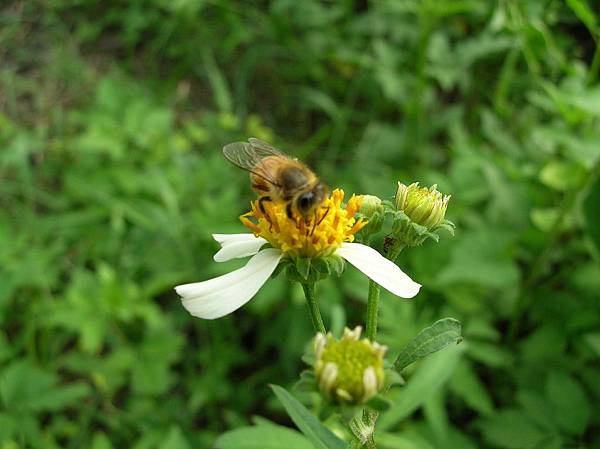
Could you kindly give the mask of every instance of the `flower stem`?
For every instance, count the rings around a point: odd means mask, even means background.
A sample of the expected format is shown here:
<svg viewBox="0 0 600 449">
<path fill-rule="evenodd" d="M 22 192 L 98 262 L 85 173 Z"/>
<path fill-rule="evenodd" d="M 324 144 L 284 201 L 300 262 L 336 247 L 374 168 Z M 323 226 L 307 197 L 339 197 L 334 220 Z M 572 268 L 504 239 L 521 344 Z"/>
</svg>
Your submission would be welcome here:
<svg viewBox="0 0 600 449">
<path fill-rule="evenodd" d="M 312 323 L 315 331 L 320 332 L 324 334 L 326 333 L 325 327 L 323 323 L 318 305 L 315 292 L 315 283 L 302 283 L 302 287 L 306 298 Z"/>
<path fill-rule="evenodd" d="M 376 341 L 377 329 L 378 311 L 380 291 L 380 285 L 371 280 L 370 279 L 369 286 L 367 308 L 366 331 L 366 338 L 372 341 Z M 384 246 L 383 255 L 394 263 L 398 256 L 405 246 L 395 239 L 391 239 L 385 241 Z"/>
<path fill-rule="evenodd" d="M 378 310 L 380 291 L 380 285 L 369 279 L 368 303 L 367 305 L 366 334 L 366 338 L 374 342 L 376 338 L 377 330 Z"/>
</svg>

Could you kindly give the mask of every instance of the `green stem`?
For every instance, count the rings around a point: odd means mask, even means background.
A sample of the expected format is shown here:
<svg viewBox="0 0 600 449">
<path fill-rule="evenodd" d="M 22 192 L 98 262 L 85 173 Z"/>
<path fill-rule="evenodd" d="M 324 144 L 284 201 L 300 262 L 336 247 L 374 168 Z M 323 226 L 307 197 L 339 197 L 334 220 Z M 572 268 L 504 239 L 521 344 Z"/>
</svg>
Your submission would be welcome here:
<svg viewBox="0 0 600 449">
<path fill-rule="evenodd" d="M 380 291 L 380 285 L 371 280 L 370 279 L 369 284 L 368 299 L 367 308 L 366 331 L 366 337 L 370 340 L 374 342 L 376 338 L 377 330 L 378 310 Z"/>
<path fill-rule="evenodd" d="M 315 331 L 320 332 L 324 334 L 326 333 L 325 327 L 323 323 L 318 305 L 315 292 L 315 283 L 302 283 L 302 287 L 306 298 L 312 323 Z"/>
<path fill-rule="evenodd" d="M 380 285 L 370 279 L 369 286 L 367 308 L 366 331 L 366 336 L 370 341 L 376 341 L 377 329 L 378 311 L 380 291 Z M 396 240 L 389 240 L 387 245 L 384 245 L 383 255 L 394 263 L 398 256 L 405 246 Z"/>
<path fill-rule="evenodd" d="M 600 41 L 596 46 L 596 47 L 590 67 L 588 72 L 587 79 L 587 84 L 591 86 L 595 81 L 597 77 L 598 73 L 600 69 Z"/>
</svg>

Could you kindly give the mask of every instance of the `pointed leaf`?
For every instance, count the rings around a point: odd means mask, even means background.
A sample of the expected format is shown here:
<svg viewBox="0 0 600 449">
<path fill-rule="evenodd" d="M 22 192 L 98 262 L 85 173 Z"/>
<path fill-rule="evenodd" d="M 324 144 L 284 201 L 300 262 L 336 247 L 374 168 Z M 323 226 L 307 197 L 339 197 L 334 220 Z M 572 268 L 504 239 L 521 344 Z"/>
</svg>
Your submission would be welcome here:
<svg viewBox="0 0 600 449">
<path fill-rule="evenodd" d="M 275 394 L 286 410 L 292 420 L 302 432 L 312 443 L 316 449 L 345 449 L 347 444 L 338 438 L 314 416 L 304 406 L 282 387 L 275 385 L 270 385 Z"/>
<path fill-rule="evenodd" d="M 461 326 L 458 320 L 451 318 L 444 318 L 436 322 L 432 325 L 422 330 L 402 351 L 394 363 L 394 368 L 397 372 L 401 372 L 405 367 L 422 358 L 432 353 L 440 350 L 451 344 L 456 344 L 462 342 L 461 331 Z"/>
</svg>

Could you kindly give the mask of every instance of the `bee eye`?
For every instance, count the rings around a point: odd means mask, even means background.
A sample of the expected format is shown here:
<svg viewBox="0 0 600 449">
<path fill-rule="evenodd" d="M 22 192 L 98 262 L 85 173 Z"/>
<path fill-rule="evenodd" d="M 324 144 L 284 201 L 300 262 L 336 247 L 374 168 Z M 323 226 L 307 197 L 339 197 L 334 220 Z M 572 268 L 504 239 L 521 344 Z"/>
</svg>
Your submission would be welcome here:
<svg viewBox="0 0 600 449">
<path fill-rule="evenodd" d="M 314 194 L 311 192 L 305 192 L 298 197 L 297 202 L 297 207 L 300 212 L 307 212 L 310 208 L 313 202 L 314 198 Z"/>
</svg>

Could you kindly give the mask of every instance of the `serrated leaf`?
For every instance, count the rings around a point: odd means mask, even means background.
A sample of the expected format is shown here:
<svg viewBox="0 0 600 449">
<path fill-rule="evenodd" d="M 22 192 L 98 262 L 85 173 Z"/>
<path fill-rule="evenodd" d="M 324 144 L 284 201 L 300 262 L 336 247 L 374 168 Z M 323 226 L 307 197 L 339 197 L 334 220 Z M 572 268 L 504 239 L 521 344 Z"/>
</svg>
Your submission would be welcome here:
<svg viewBox="0 0 600 449">
<path fill-rule="evenodd" d="M 424 357 L 432 353 L 440 350 L 451 344 L 456 344 L 462 342 L 461 331 L 461 326 L 458 320 L 451 318 L 445 318 L 438 321 L 421 331 L 401 352 L 394 363 L 394 370 L 400 372 L 407 366 Z"/>
<path fill-rule="evenodd" d="M 267 425 L 260 425 L 249 427 L 242 427 L 225 433 L 216 439 L 214 445 L 214 449 L 313 449 L 313 446 L 308 439 L 298 432 L 288 428 L 281 426 L 271 424 Z"/>
<path fill-rule="evenodd" d="M 300 430 L 312 443 L 316 449 L 346 449 L 346 444 L 337 437 L 314 416 L 297 400 L 285 389 L 276 385 L 270 385 L 273 391 L 286 410 L 293 422 L 297 425 Z"/>
</svg>

